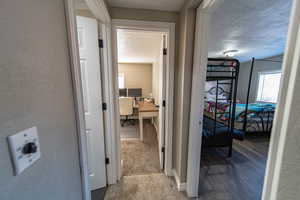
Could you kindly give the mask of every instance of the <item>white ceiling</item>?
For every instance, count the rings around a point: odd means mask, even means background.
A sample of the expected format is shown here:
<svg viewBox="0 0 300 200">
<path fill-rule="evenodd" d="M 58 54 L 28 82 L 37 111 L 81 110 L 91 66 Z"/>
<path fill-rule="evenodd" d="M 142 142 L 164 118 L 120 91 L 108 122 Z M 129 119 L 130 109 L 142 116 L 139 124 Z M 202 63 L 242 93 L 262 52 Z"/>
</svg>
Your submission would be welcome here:
<svg viewBox="0 0 300 200">
<path fill-rule="evenodd" d="M 223 52 L 227 50 L 240 50 L 235 57 L 239 59 L 243 62 L 251 59 L 251 57 L 264 58 L 276 55 L 282 54 L 284 50 L 287 33 L 292 0 L 226 0 L 225 3 L 218 8 L 212 18 L 212 28 L 210 33 L 209 52 L 209 57 L 218 57 L 223 56 Z"/>
<path fill-rule="evenodd" d="M 108 2 L 109 6 L 116 7 L 135 8 L 140 9 L 165 10 L 163 11 L 179 11 L 183 5 L 185 1 L 186 0 L 107 0 L 107 4 Z"/>
<path fill-rule="evenodd" d="M 118 31 L 117 29 L 118 61 L 120 63 L 151 63 L 155 62 L 158 56 L 160 49 L 162 38 L 162 33 L 157 32 L 135 31 L 120 29 Z"/>
</svg>

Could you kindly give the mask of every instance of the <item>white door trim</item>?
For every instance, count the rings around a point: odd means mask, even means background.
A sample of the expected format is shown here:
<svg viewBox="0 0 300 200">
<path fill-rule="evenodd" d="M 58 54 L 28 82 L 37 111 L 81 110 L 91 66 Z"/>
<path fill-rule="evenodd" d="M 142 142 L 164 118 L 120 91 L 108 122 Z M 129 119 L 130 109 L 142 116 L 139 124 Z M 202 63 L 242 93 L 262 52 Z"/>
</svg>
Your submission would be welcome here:
<svg viewBox="0 0 300 200">
<path fill-rule="evenodd" d="M 204 103 L 200 103 L 204 100 L 204 95 L 205 83 L 207 59 L 207 51 L 208 53 L 207 44 L 208 31 L 209 23 L 209 14 L 201 12 L 201 8 L 198 8 L 197 11 L 196 24 L 195 43 L 194 54 L 193 73 L 192 84 L 191 103 L 190 114 L 189 137 L 188 153 L 187 176 L 187 195 L 190 197 L 197 197 L 198 195 L 199 182 L 200 172 L 200 162 L 201 152 L 202 134 L 201 136 L 202 129 L 203 107 Z"/>
<path fill-rule="evenodd" d="M 116 111 L 114 98 L 113 94 L 115 90 L 113 83 L 112 85 L 113 77 L 112 61 L 111 48 L 111 24 L 105 24 L 101 23 L 99 24 L 101 36 L 100 37 L 103 41 L 103 47 L 100 51 L 101 60 L 102 64 L 102 68 L 103 98 L 103 102 L 105 102 L 108 110 L 104 111 L 105 123 L 105 128 L 106 156 L 109 160 L 109 164 L 107 164 L 107 178 L 108 184 L 115 184 L 118 179 L 117 171 L 118 161 L 115 156 L 116 154 L 115 150 L 116 142 L 115 134 L 110 134 L 116 132 L 116 127 L 118 124 L 115 120 L 115 113 Z"/>
<path fill-rule="evenodd" d="M 294 1 L 293 11 L 291 15 L 291 19 L 289 27 L 289 32 L 287 44 L 284 57 L 283 68 L 284 69 L 278 105 L 276 111 L 269 152 L 266 172 L 262 200 L 276 199 L 278 190 L 279 176 L 281 172 L 281 166 L 286 136 L 287 136 L 288 114 L 292 108 L 288 106 L 292 96 L 295 83 L 296 85 L 295 77 L 296 71 L 299 67 L 300 63 L 299 55 L 300 49 L 300 1 Z M 188 159 L 187 184 L 187 193 L 189 197 L 197 197 L 198 195 L 200 165 L 201 149 L 201 143 L 202 133 L 201 135 L 202 125 L 198 122 L 202 123 L 202 119 L 203 113 L 199 112 L 199 109 L 203 110 L 201 105 L 198 103 L 203 101 L 203 90 L 203 81 L 205 77 L 207 57 L 207 47 L 208 33 L 205 31 L 209 30 L 209 19 L 212 12 L 219 3 L 217 0 L 210 4 L 209 0 L 205 0 L 198 9 L 197 15 L 196 36 L 194 55 L 194 64 L 191 106 Z M 208 11 L 204 9 L 201 6 L 205 5 L 213 9 Z M 193 112 L 195 110 L 198 112 Z"/>
<path fill-rule="evenodd" d="M 73 89 L 73 93 L 75 112 L 75 117 L 77 129 L 78 144 L 79 154 L 79 164 L 81 173 L 82 189 L 83 196 L 82 197 L 83 200 L 91 200 L 91 193 L 89 188 L 87 157 L 87 143 L 85 135 L 85 127 L 84 110 L 83 95 L 81 83 L 80 62 L 78 42 L 77 33 L 77 29 L 75 9 L 75 4 L 74 0 L 64 0 L 66 21 L 69 47 L 70 59 L 70 67 L 72 78 Z M 103 0 L 96 0 L 103 2 L 100 4 L 105 6 L 96 7 L 99 9 L 97 12 L 109 13 L 108 12 Z M 109 22 L 107 16 L 110 16 L 106 14 L 104 15 L 96 15 L 100 21 L 105 22 L 107 25 Z"/>
<path fill-rule="evenodd" d="M 202 124 L 204 104 L 204 95 L 206 75 L 207 62 L 208 52 L 208 44 L 210 24 L 210 18 L 214 11 L 225 0 L 204 0 L 200 5 L 197 10 L 195 33 L 194 59 L 193 64 L 192 90 L 191 97 L 190 119 L 189 132 L 187 174 L 187 180 L 186 189 L 188 197 L 197 197 L 198 193 L 200 173 L 201 141 L 202 143 Z"/>
<path fill-rule="evenodd" d="M 166 79 L 166 89 L 167 87 L 166 96 L 166 126 L 165 161 L 165 174 L 168 176 L 172 176 L 172 149 L 173 127 L 173 112 L 174 90 L 174 75 L 175 53 L 175 23 L 161 22 L 144 21 L 128 20 L 124 20 L 112 19 L 112 45 L 114 75 L 115 79 L 114 81 L 115 89 L 114 95 L 115 99 L 118 99 L 117 75 L 118 71 L 117 58 L 117 37 L 116 33 L 117 29 L 130 29 L 150 31 L 155 31 L 162 32 L 167 34 L 168 42 L 167 44 L 168 48 L 168 53 Z M 119 126 L 117 126 L 116 137 L 119 141 L 115 149 L 118 154 L 116 156 L 120 162 L 120 139 Z M 118 176 L 119 180 L 121 177 L 121 164 L 122 163 L 118 162 L 119 166 Z M 115 121 L 119 121 L 119 114 L 116 112 Z M 119 110 L 116 104 L 117 111 Z"/>
<path fill-rule="evenodd" d="M 106 5 L 104 1 L 102 0 L 84 0 L 86 3 L 88 7 L 95 17 L 100 21 L 105 24 L 110 24 L 111 19 Z"/>
<path fill-rule="evenodd" d="M 284 56 L 283 65 L 283 74 L 278 103 L 276 110 L 275 115 L 271 136 L 266 172 L 264 182 L 263 194 L 262 195 L 262 200 L 277 199 L 278 189 L 279 191 L 278 185 L 279 187 L 280 176 L 282 172 L 282 165 L 284 153 L 286 151 L 285 146 L 288 135 L 293 133 L 288 132 L 291 119 L 289 119 L 289 114 L 292 112 L 299 112 L 299 107 L 291 107 L 293 96 L 298 91 L 294 91 L 295 86 L 300 83 L 296 81 L 296 76 L 298 76 L 300 63 L 299 55 L 300 49 L 300 1 L 294 0 L 293 7 L 291 15 L 287 42 Z M 294 195 L 297 191 L 293 191 Z"/>
<path fill-rule="evenodd" d="M 91 200 L 91 195 L 89 187 L 89 178 L 87 160 L 87 143 L 85 135 L 85 124 L 84 111 L 83 94 L 81 84 L 80 60 L 77 33 L 77 29 L 74 0 L 64 0 L 65 5 L 66 19 L 67 24 L 68 38 L 70 57 L 70 66 L 72 75 L 73 89 L 73 95 L 75 106 L 75 113 L 77 130 L 78 144 L 80 161 L 79 165 L 80 165 L 82 184 L 83 198 L 85 200 Z"/>
</svg>

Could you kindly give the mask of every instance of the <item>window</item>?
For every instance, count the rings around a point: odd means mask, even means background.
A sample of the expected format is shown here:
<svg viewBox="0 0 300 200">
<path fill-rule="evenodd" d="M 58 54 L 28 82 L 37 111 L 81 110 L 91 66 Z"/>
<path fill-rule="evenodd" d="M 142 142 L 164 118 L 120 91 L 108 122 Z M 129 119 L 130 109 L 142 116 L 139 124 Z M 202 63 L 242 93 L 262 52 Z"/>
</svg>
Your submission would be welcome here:
<svg viewBox="0 0 300 200">
<path fill-rule="evenodd" d="M 259 73 L 259 80 L 257 96 L 257 101 L 268 102 L 276 103 L 277 101 L 279 91 L 281 76 L 281 72 L 261 72 L 263 73 Z"/>
<path fill-rule="evenodd" d="M 119 73 L 118 78 L 118 82 L 119 88 L 125 88 L 125 78 L 124 73 Z"/>
</svg>

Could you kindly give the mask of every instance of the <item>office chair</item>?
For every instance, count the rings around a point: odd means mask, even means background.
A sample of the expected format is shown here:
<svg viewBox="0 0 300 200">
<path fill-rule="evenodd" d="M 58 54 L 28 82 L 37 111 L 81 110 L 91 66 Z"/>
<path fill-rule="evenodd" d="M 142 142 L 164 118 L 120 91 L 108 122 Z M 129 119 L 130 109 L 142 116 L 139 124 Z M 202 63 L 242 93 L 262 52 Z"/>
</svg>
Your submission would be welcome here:
<svg viewBox="0 0 300 200">
<path fill-rule="evenodd" d="M 126 119 L 125 120 L 121 120 L 121 126 L 123 127 L 125 123 L 129 121 L 129 118 L 127 118 L 131 115 L 133 115 L 133 104 L 134 102 L 132 97 L 120 97 L 119 99 L 120 115 L 122 116 L 126 116 Z"/>
</svg>

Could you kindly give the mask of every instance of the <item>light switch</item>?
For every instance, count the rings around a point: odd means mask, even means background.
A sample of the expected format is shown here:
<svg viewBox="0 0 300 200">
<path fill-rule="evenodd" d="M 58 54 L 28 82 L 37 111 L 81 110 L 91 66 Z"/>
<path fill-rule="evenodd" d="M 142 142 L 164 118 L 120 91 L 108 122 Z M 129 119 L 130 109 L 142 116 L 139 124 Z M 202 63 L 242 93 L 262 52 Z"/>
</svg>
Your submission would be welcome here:
<svg viewBox="0 0 300 200">
<path fill-rule="evenodd" d="M 10 148 L 11 153 L 15 171 L 15 175 L 17 175 L 24 171 L 27 168 L 37 161 L 41 156 L 40 147 L 38 136 L 37 128 L 36 127 L 32 127 L 32 128 L 27 129 L 20 132 L 14 135 L 8 137 L 9 148 Z"/>
</svg>

